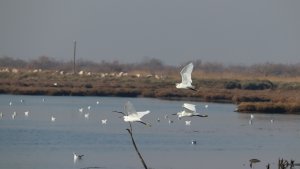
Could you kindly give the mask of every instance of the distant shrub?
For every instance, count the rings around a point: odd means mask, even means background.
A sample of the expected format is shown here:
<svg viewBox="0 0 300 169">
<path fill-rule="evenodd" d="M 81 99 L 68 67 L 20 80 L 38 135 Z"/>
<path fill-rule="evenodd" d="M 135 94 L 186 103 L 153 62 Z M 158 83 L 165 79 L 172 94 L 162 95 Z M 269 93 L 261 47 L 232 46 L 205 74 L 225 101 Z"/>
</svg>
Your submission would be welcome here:
<svg viewBox="0 0 300 169">
<path fill-rule="evenodd" d="M 244 81 L 246 82 L 242 83 L 241 88 L 247 90 L 258 90 L 273 89 L 274 87 L 273 83 L 267 80 L 262 80 L 264 81 Z"/>
<path fill-rule="evenodd" d="M 230 82 L 225 82 L 224 87 L 226 89 L 241 89 L 241 85 L 239 81 L 228 81 Z"/>
</svg>

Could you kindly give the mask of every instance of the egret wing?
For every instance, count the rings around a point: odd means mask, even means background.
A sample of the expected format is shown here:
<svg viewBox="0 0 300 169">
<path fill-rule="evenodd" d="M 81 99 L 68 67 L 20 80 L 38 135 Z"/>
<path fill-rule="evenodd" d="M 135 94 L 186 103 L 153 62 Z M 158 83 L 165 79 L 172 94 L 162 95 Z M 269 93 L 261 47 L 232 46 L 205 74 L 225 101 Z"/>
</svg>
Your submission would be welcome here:
<svg viewBox="0 0 300 169">
<path fill-rule="evenodd" d="M 141 118 L 145 115 L 150 113 L 150 111 L 148 109 L 147 111 L 139 112 L 137 112 L 138 119 L 139 118 Z"/>
<path fill-rule="evenodd" d="M 190 63 L 184 67 L 181 71 L 180 73 L 182 78 L 182 83 L 185 84 L 190 84 L 192 83 L 191 74 L 193 70 L 193 63 Z"/>
<path fill-rule="evenodd" d="M 129 100 L 128 102 L 126 102 L 124 107 L 125 111 L 127 114 L 128 115 L 133 115 L 137 114 L 137 113 L 133 105 Z"/>
<path fill-rule="evenodd" d="M 186 110 L 184 111 L 191 112 L 196 112 L 196 109 L 194 104 L 186 103 L 184 103 L 182 107 Z"/>
</svg>

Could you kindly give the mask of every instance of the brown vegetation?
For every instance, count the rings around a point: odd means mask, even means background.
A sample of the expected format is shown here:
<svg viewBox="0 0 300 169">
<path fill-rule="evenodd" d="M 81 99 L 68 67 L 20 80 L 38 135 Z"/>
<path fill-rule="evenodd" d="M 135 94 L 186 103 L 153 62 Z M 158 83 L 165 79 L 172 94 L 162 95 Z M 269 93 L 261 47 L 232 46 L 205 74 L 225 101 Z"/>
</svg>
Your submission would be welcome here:
<svg viewBox="0 0 300 169">
<path fill-rule="evenodd" d="M 72 74 L 71 65 L 68 69 L 68 63 L 61 63 L 56 65 L 57 61 L 46 57 L 42 57 L 37 60 L 28 62 L 6 58 L 0 58 L 0 68 L 2 68 L 0 74 L 0 93 L 35 95 L 70 95 L 83 96 L 87 95 L 96 96 L 144 97 L 151 97 L 167 99 L 183 99 L 216 102 L 228 102 L 238 104 L 237 111 L 242 112 L 288 113 L 300 113 L 300 66 L 280 65 L 268 64 L 261 66 L 259 65 L 244 67 L 233 66 L 225 67 L 220 64 L 204 64 L 199 61 L 195 61 L 195 69 L 193 73 L 193 84 L 197 87 L 198 92 L 186 90 L 179 90 L 175 88 L 175 83 L 181 80 L 178 71 L 180 68 L 173 66 L 167 66 L 157 59 L 150 59 L 138 64 L 121 64 L 117 62 L 110 63 L 104 62 L 99 64 L 90 62 L 80 62 L 79 70 L 77 74 Z M 6 61 L 4 66 L 2 60 Z M 257 72 L 264 72 L 263 74 Z"/>
</svg>

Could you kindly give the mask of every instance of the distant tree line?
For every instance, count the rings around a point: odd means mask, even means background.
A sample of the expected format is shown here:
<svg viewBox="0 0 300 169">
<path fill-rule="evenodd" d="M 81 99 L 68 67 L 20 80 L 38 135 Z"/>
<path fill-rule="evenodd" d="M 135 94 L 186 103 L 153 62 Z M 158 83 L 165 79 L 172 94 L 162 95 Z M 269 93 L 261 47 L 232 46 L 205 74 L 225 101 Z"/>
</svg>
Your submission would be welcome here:
<svg viewBox="0 0 300 169">
<path fill-rule="evenodd" d="M 233 65 L 225 66 L 224 64 L 215 62 L 206 62 L 204 63 L 200 60 L 194 60 L 194 71 L 201 71 L 205 73 L 231 73 L 248 74 L 255 75 L 272 76 L 291 77 L 300 76 L 300 63 L 290 64 L 286 64 L 266 63 L 250 65 Z M 177 66 L 168 65 L 164 64 L 161 60 L 154 58 L 146 58 L 139 63 L 121 63 L 118 61 L 114 61 L 110 62 L 106 61 L 96 62 L 84 60 L 81 59 L 76 61 L 76 70 L 79 71 L 80 70 L 96 72 L 126 72 L 138 70 L 140 71 L 155 72 L 169 72 L 178 71 L 178 68 L 189 62 L 187 62 Z M 33 69 L 52 70 L 60 70 L 68 72 L 73 72 L 73 61 L 60 61 L 56 59 L 46 56 L 41 56 L 37 59 L 29 60 L 16 59 L 9 57 L 5 56 L 0 58 L 0 67 L 3 68 Z"/>
</svg>

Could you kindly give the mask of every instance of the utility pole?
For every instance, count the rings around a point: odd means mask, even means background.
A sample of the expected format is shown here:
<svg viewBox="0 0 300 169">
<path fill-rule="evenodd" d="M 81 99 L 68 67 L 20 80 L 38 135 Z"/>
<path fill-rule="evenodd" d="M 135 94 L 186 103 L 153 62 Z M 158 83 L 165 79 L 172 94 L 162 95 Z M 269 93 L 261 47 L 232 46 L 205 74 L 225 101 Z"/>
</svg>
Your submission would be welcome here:
<svg viewBox="0 0 300 169">
<path fill-rule="evenodd" d="M 76 66 L 76 40 L 72 41 L 74 42 L 74 52 L 73 65 L 73 73 L 75 76 L 76 72 L 76 68 L 75 70 Z"/>
</svg>

